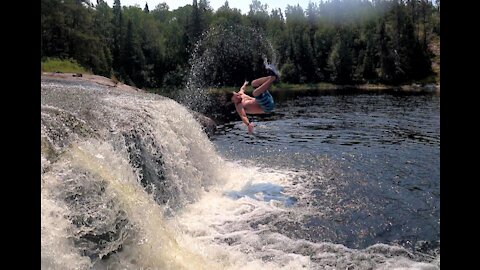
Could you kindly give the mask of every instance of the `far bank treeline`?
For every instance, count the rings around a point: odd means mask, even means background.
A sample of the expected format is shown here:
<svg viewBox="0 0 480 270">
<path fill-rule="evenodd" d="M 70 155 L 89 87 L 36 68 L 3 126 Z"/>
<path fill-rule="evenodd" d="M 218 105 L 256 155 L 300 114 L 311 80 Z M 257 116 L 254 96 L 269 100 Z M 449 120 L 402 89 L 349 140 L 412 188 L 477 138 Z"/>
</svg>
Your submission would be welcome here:
<svg viewBox="0 0 480 270">
<path fill-rule="evenodd" d="M 207 0 L 193 1 L 192 5 L 187 5 L 171 11 L 166 3 L 161 3 L 151 10 L 146 3 L 144 8 L 122 6 L 120 0 L 115 0 L 112 8 L 104 0 L 97 0 L 95 4 L 87 0 L 41 0 L 41 60 L 48 58 L 73 59 L 96 74 L 108 77 L 114 76 L 125 83 L 141 88 L 160 88 L 183 85 L 189 73 L 189 60 L 196 43 L 205 31 L 213 27 L 227 27 L 231 25 L 240 25 L 255 29 L 271 42 L 277 55 L 277 63 L 282 75 L 282 81 L 288 83 L 309 83 L 328 82 L 340 84 L 369 83 L 400 84 L 424 79 L 432 75 L 431 66 L 433 55 L 429 48 L 431 40 L 440 40 L 440 1 L 414 0 L 339 0 L 312 2 L 304 9 L 300 6 L 287 5 L 285 9 L 270 9 L 259 1 L 253 0 L 248 13 L 243 15 L 238 9 L 229 7 L 228 1 L 217 10 L 213 10 Z M 216 78 L 225 85 L 235 86 L 244 82 L 228 78 Z M 251 70 L 237 70 L 238 73 L 250 74 Z M 240 69 L 247 69 L 244 64 Z"/>
</svg>

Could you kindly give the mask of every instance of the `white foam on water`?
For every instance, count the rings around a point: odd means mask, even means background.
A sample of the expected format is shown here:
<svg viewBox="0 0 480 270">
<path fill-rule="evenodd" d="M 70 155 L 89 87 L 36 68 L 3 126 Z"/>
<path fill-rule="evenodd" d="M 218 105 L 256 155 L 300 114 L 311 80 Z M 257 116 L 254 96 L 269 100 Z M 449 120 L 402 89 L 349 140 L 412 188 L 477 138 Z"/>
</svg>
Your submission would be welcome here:
<svg viewBox="0 0 480 270">
<path fill-rule="evenodd" d="M 51 129 L 42 126 L 42 243 L 41 264 L 46 269 L 343 269 L 439 269 L 439 257 L 430 262 L 415 262 L 408 251 L 398 246 L 379 244 L 361 250 L 350 249 L 340 244 L 324 242 L 315 243 L 302 239 L 294 239 L 278 232 L 278 221 L 301 222 L 303 216 L 316 210 L 299 203 L 287 204 L 292 196 L 300 202 L 308 199 L 309 187 L 293 183 L 293 179 L 306 173 L 269 168 L 267 164 L 256 164 L 224 161 L 216 152 L 214 147 L 188 110 L 172 100 L 156 98 L 152 95 L 118 93 L 97 97 L 99 103 L 89 109 L 87 116 L 81 115 L 82 110 L 77 108 L 69 117 L 78 118 L 73 124 L 92 125 L 89 130 L 96 130 L 95 137 L 67 136 L 73 139 L 64 147 L 51 137 Z M 139 180 L 139 170 L 133 167 L 121 133 L 137 129 L 140 139 L 154 141 L 158 147 L 148 146 L 151 153 L 161 152 L 166 182 L 172 190 L 170 201 L 162 206 L 155 199 L 156 194 L 147 192 Z M 78 237 L 94 229 L 100 230 L 97 235 L 110 230 L 119 232 L 117 237 L 106 242 L 98 241 L 102 247 L 85 248 Z M 55 115 L 42 110 L 42 119 L 50 124 L 55 123 Z M 66 127 L 62 121 L 57 129 L 75 132 L 71 123 Z M 71 221 L 80 215 L 92 226 Z M 90 115 L 103 117 L 89 122 L 81 119 Z M 82 250 L 92 251 L 92 258 L 82 254 Z M 127 223 L 116 222 L 123 214 Z"/>
<path fill-rule="evenodd" d="M 228 195 L 233 190 L 237 191 L 249 186 L 266 183 L 283 187 L 288 196 L 297 194 L 299 199 L 305 191 L 301 187 L 293 186 L 289 181 L 295 176 L 303 172 L 283 171 L 250 166 L 236 162 L 231 164 L 227 162 L 225 167 L 230 173 L 225 185 L 220 186 L 205 193 L 199 201 L 186 207 L 179 215 L 169 221 L 173 227 L 177 226 L 179 233 L 179 243 L 192 248 L 210 261 L 218 262 L 226 269 L 378 269 L 403 269 L 439 269 L 439 264 L 418 262 L 413 261 L 408 251 L 401 247 L 379 244 L 363 250 L 350 249 L 342 245 L 328 242 L 316 243 L 301 239 L 293 239 L 277 232 L 274 225 L 278 221 L 287 220 L 300 222 L 301 217 L 313 209 L 298 208 L 294 205 L 286 206 L 283 199 L 265 201 L 262 192 L 255 194 L 246 194 L 242 197 L 234 198 Z"/>
<path fill-rule="evenodd" d="M 75 247 L 69 238 L 71 229 L 71 223 L 64 217 L 69 215 L 68 209 L 63 205 L 60 205 L 59 201 L 52 199 L 48 193 L 49 189 L 42 183 L 41 192 L 41 268 L 46 269 L 59 270 L 64 269 L 68 265 L 72 269 L 89 269 L 91 265 L 90 259 L 81 255 Z"/>
<path fill-rule="evenodd" d="M 311 261 L 307 257 L 290 254 L 276 258 L 275 262 L 264 261 L 261 257 L 273 255 L 277 251 L 269 249 L 261 235 L 261 231 L 268 231 L 268 224 L 259 224 L 257 229 L 252 229 L 246 221 L 257 220 L 264 216 L 281 215 L 288 211 L 282 207 L 283 202 L 272 200 L 268 202 L 263 201 L 261 192 L 250 194 L 254 198 L 247 196 L 235 200 L 225 195 L 225 193 L 234 190 L 240 190 L 247 184 L 252 185 L 256 184 L 269 183 L 281 185 L 285 183 L 285 175 L 277 172 L 265 173 L 260 172 L 258 168 L 246 168 L 239 164 L 231 163 L 226 163 L 225 170 L 230 172 L 229 179 L 225 185 L 211 190 L 205 193 L 200 201 L 189 206 L 176 217 L 169 222 L 178 227 L 181 234 L 182 243 L 193 247 L 210 260 L 220 263 L 226 269 L 277 269 L 281 267 L 285 269 L 298 269 L 309 265 Z"/>
<path fill-rule="evenodd" d="M 64 161 L 57 164 L 56 170 L 52 170 L 52 174 L 43 178 L 51 184 L 56 181 L 64 181 L 61 177 L 61 171 L 76 170 L 83 170 L 93 177 L 92 181 L 106 182 L 106 191 L 101 200 L 109 198 L 114 200 L 125 213 L 130 223 L 129 234 L 123 243 L 121 252 L 115 252 L 108 261 L 101 261 L 93 266 L 97 269 L 110 269 L 118 267 L 129 269 L 207 269 L 210 263 L 197 254 L 189 252 L 188 248 L 180 248 L 170 228 L 164 223 L 163 208 L 156 203 L 151 195 L 147 194 L 139 183 L 126 158 L 119 155 L 109 144 L 92 141 L 88 141 L 74 146 L 64 155 Z M 71 237 L 73 230 L 82 230 L 73 227 L 64 217 L 69 214 L 55 215 L 58 208 L 51 203 L 52 199 L 44 198 L 42 206 L 42 220 L 48 230 L 41 236 L 51 236 L 42 241 L 44 248 L 42 252 L 42 265 L 49 265 L 53 260 L 58 266 L 77 265 L 74 269 L 88 269 L 90 261 L 87 257 L 78 256 L 74 251 L 73 244 L 57 244 Z M 63 254 L 64 259 L 59 260 L 54 254 Z M 58 188 L 52 186 L 50 190 L 61 192 Z M 57 217 L 54 224 L 50 221 L 52 216 Z M 69 248 L 73 252 L 65 253 Z M 58 228 L 53 230 L 52 226 Z"/>
<path fill-rule="evenodd" d="M 418 262 L 413 262 L 407 259 L 403 258 L 391 258 L 393 259 L 388 259 L 384 264 L 380 265 L 377 269 L 382 270 L 390 270 L 388 269 L 397 270 L 435 270 L 439 269 L 439 257 L 438 259 L 437 257 L 438 261 L 430 263 Z"/>
</svg>

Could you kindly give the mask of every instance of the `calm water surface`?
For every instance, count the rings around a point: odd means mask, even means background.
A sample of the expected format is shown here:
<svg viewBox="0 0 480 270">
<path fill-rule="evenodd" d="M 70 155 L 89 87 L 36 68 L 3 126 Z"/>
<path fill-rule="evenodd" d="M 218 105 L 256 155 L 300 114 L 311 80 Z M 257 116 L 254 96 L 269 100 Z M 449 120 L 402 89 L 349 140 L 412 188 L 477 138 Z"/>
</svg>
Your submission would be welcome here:
<svg viewBox="0 0 480 270">
<path fill-rule="evenodd" d="M 352 248 L 364 248 L 376 243 L 398 244 L 421 253 L 433 255 L 439 254 L 440 236 L 440 97 L 438 93 L 361 92 L 352 90 L 339 92 L 313 91 L 278 91 L 272 93 L 276 102 L 276 112 L 267 116 L 254 116 L 249 118 L 255 123 L 255 135 L 247 135 L 247 130 L 238 117 L 232 105 L 228 104 L 216 116 L 221 124 L 215 135 L 211 138 L 221 155 L 230 160 L 238 160 L 267 168 L 285 168 L 304 173 L 291 181 L 307 188 L 307 199 L 300 199 L 298 194 L 292 194 L 292 200 L 298 206 L 313 209 L 300 220 L 279 220 L 276 227 L 279 232 L 291 237 L 319 242 L 325 241 L 342 244 Z M 225 100 L 229 97 L 218 97 Z"/>
</svg>

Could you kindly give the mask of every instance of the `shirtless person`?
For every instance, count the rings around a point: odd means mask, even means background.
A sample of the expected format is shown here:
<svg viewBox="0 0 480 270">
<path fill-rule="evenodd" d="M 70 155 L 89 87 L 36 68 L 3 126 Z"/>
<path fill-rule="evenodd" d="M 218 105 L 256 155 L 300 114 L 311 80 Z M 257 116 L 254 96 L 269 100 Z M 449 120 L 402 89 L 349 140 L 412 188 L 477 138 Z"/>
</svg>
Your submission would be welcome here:
<svg viewBox="0 0 480 270">
<path fill-rule="evenodd" d="M 271 113 L 274 109 L 275 105 L 272 97 L 268 90 L 272 83 L 279 79 L 279 74 L 273 65 L 267 65 L 266 68 L 270 75 L 268 76 L 259 78 L 253 81 L 251 85 L 256 89 L 252 92 L 253 97 L 252 97 L 244 93 L 249 81 L 245 81 L 245 82 L 238 92 L 233 92 L 232 101 L 235 105 L 236 110 L 244 124 L 247 125 L 249 134 L 253 134 L 253 123 L 249 122 L 246 114 L 262 114 Z"/>
</svg>

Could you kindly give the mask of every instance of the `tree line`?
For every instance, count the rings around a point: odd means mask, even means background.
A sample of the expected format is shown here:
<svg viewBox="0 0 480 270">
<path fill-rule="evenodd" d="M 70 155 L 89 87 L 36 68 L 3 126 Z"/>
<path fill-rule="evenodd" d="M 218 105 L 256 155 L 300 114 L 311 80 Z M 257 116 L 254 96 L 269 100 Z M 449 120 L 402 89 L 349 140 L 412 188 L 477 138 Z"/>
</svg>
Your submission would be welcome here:
<svg viewBox="0 0 480 270">
<path fill-rule="evenodd" d="M 207 0 L 193 0 L 192 4 L 171 11 L 166 3 L 160 3 L 151 11 L 147 4 L 142 8 L 135 6 L 122 6 L 120 0 L 115 0 L 112 8 L 104 0 L 97 0 L 95 5 L 88 0 L 41 0 L 41 59 L 52 57 L 63 59 L 73 59 L 96 74 L 108 77 L 114 76 L 125 83 L 141 88 L 160 88 L 170 86 L 179 86 L 185 83 L 190 69 L 190 59 L 197 43 L 209 29 L 217 27 L 240 26 L 247 27 L 264 36 L 272 45 L 277 57 L 277 66 L 282 75 L 282 81 L 288 83 L 309 83 L 328 82 L 342 84 L 371 83 L 399 84 L 423 79 L 432 75 L 431 63 L 433 55 L 429 48 L 430 40 L 440 37 L 440 1 L 412 0 L 337 0 L 310 2 L 307 8 L 288 5 L 284 10 L 271 8 L 257 0 L 252 0 L 249 12 L 243 15 L 239 9 L 231 8 L 227 0 L 218 10 L 213 10 Z M 244 83 L 236 77 L 224 73 L 216 80 L 232 86 Z M 235 72 L 250 74 L 255 63 L 244 63 L 237 68 Z"/>
</svg>

